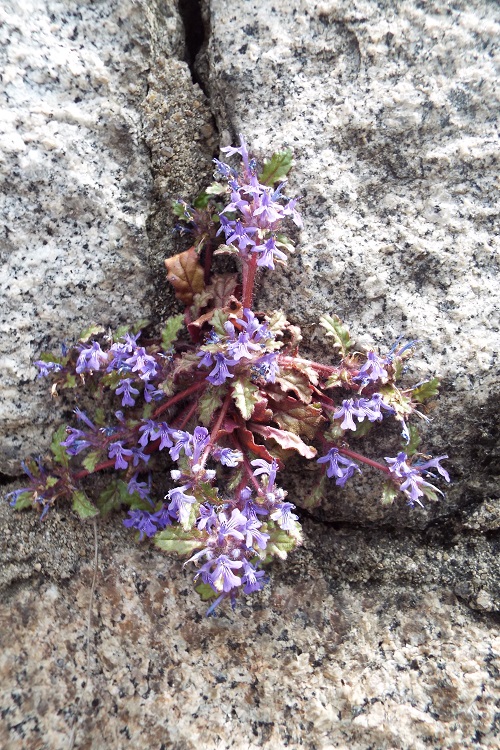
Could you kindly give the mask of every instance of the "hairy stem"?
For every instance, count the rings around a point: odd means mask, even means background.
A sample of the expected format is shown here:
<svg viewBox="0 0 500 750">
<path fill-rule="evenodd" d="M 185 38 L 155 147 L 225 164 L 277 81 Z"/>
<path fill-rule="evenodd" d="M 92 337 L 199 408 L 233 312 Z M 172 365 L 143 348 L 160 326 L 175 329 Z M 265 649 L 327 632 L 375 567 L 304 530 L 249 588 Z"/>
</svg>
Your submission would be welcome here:
<svg viewBox="0 0 500 750">
<path fill-rule="evenodd" d="M 336 446 L 341 454 L 359 461 L 379 470 L 387 474 L 391 474 L 389 468 L 360 454 L 349 449 L 338 447 L 340 446 Z"/>
<path fill-rule="evenodd" d="M 244 262 L 242 271 L 243 281 L 243 289 L 242 302 L 243 308 L 251 309 L 253 295 L 256 271 L 257 271 L 257 254 L 253 253 L 248 261 Z"/>
</svg>

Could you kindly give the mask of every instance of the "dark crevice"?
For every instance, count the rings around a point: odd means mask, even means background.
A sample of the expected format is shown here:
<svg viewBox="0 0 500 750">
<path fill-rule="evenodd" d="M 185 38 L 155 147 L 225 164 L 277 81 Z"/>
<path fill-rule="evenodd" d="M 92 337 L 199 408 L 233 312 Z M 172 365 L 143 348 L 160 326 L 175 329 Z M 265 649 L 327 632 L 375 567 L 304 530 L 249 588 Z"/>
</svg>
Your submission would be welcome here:
<svg viewBox="0 0 500 750">
<path fill-rule="evenodd" d="M 199 85 L 202 90 L 206 93 L 204 83 L 196 70 L 196 60 L 197 56 L 202 49 L 206 39 L 204 19 L 203 19 L 200 0 L 179 0 L 178 7 L 185 31 L 186 61 L 189 67 L 193 82 Z"/>
</svg>

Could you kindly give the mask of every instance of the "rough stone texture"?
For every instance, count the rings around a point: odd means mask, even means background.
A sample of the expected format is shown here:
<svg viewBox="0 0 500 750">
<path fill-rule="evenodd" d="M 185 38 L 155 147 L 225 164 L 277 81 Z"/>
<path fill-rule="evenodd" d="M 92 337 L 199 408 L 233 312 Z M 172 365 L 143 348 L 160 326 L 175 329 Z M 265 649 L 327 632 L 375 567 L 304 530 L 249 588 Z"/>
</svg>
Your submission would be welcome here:
<svg viewBox="0 0 500 750">
<path fill-rule="evenodd" d="M 192 174 L 199 180 L 202 145 L 194 151 L 193 142 L 205 143 L 210 117 L 199 88 L 192 83 L 186 64 L 181 61 L 184 48 L 182 25 L 172 2 L 136 2 L 132 0 L 91 3 L 32 0 L 2 3 L 0 18 L 3 114 L 0 123 L 3 235 L 1 246 L 2 276 L 2 308 L 0 320 L 0 359 L 3 373 L 0 401 L 0 471 L 19 473 L 19 459 L 46 446 L 51 426 L 61 416 L 48 397 L 47 382 L 35 382 L 36 370 L 32 364 L 42 351 L 59 348 L 61 342 L 71 344 L 90 321 L 112 326 L 149 316 L 151 309 L 151 255 L 165 252 L 165 241 L 158 251 L 146 228 L 151 215 L 162 211 L 152 190 L 155 161 L 150 154 L 150 134 L 156 112 L 170 110 L 162 129 L 189 156 L 181 161 L 187 190 L 193 189 Z M 198 116 L 187 127 L 178 101 L 189 96 Z M 181 189 L 180 164 L 169 188 Z M 205 145 L 205 163 L 210 157 L 214 145 Z M 158 69 L 163 77 L 161 90 L 157 90 Z"/>
<path fill-rule="evenodd" d="M 498 492 L 500 467 L 497 430 L 492 416 L 498 411 L 499 377 L 499 244 L 494 230 L 498 215 L 495 187 L 498 128 L 498 8 L 483 0 L 443 2 L 352 0 L 231 3 L 210 0 L 211 39 L 202 65 L 223 140 L 234 141 L 238 131 L 245 134 L 253 151 L 262 157 L 284 145 L 293 148 L 297 161 L 289 192 L 301 194 L 305 226 L 299 237 L 299 250 L 285 273 L 268 274 L 260 283 L 260 307 L 281 305 L 303 328 L 312 353 L 324 357 L 325 345 L 317 325 L 320 314 L 334 311 L 346 320 L 359 345 L 377 345 L 385 352 L 400 334 L 421 340 L 411 383 L 438 372 L 444 384 L 433 426 L 425 437 L 431 452 L 450 453 L 454 482 L 446 501 L 426 514 L 433 519 Z M 329 517 L 341 520 L 399 521 L 391 508 L 386 513 L 372 501 L 379 491 L 368 479 L 349 493 L 334 493 Z M 411 514 L 408 523 L 419 523 L 418 516 Z"/>
<path fill-rule="evenodd" d="M 69 514 L 54 514 L 41 526 L 31 513 L 15 516 L 1 506 L 3 534 L 2 572 L 11 579 L 0 621 L 0 746 L 6 750 L 64 750 L 73 734 L 76 749 L 166 748 L 178 750 L 280 748 L 378 750 L 498 748 L 500 641 L 492 612 L 499 609 L 500 592 L 488 589 L 488 569 L 499 574 L 498 544 L 477 533 L 444 547 L 430 537 L 424 546 L 410 533 L 374 533 L 370 538 L 355 530 L 336 530 L 306 522 L 306 543 L 288 564 L 275 565 L 272 588 L 213 619 L 204 618 L 205 606 L 191 592 L 191 574 L 171 558 L 134 545 L 126 530 L 109 521 L 98 530 L 100 556 L 90 639 L 90 680 L 87 674 L 87 617 L 92 577 L 93 541 L 92 524 L 81 525 Z"/>
<path fill-rule="evenodd" d="M 90 634 L 90 675 L 87 671 L 88 610 L 93 569 L 93 529 L 60 508 L 41 525 L 33 513 L 16 514 L 0 504 L 0 746 L 6 750 L 128 749 L 213 750 L 287 747 L 310 750 L 456 750 L 498 747 L 500 706 L 499 571 L 498 429 L 493 417 L 498 399 L 493 358 L 497 342 L 491 196 L 495 98 L 492 41 L 498 32 L 494 4 L 411 2 L 261 3 L 214 0 L 205 10 L 212 32 L 198 66 L 212 99 L 214 121 L 183 60 L 180 23 L 164 3 L 103 2 L 96 4 L 40 2 L 6 5 L 0 10 L 11 40 L 9 76 L 18 69 L 44 102 L 54 97 L 61 111 L 81 107 L 89 119 L 79 125 L 41 113 L 40 140 L 63 130 L 64 144 L 47 153 L 36 139 L 25 146 L 49 163 L 30 184 L 13 175 L 16 191 L 29 208 L 15 213 L 18 234 L 10 233 L 7 261 L 37 246 L 29 271 L 39 286 L 12 301 L 22 355 L 7 341 L 13 379 L 26 378 L 16 392 L 29 394 L 29 407 L 47 424 L 46 406 L 33 389 L 29 358 L 61 336 L 75 335 L 90 305 L 98 304 L 113 325 L 149 305 L 161 317 L 172 304 L 145 289 L 148 265 L 156 269 L 171 246 L 166 202 L 172 193 L 194 194 L 207 176 L 219 126 L 227 143 L 241 130 L 261 156 L 284 144 L 295 149 L 298 164 L 292 184 L 302 193 L 306 226 L 287 274 L 265 278 L 259 288 L 263 306 L 279 303 L 304 327 L 308 346 L 318 354 L 316 319 L 323 312 L 337 311 L 347 319 L 361 344 L 391 342 L 401 333 L 424 339 L 415 364 L 416 377 L 438 369 L 444 377 L 443 393 L 428 435 L 433 450 L 450 450 L 455 482 L 444 503 L 430 510 L 380 509 L 370 484 L 348 496 L 339 493 L 316 518 L 305 518 L 305 545 L 287 561 L 273 565 L 271 583 L 264 592 L 209 620 L 191 588 L 192 569 L 145 546 L 137 547 L 115 518 L 100 523 L 98 572 Z M 49 87 L 46 62 L 28 67 L 20 51 L 36 60 L 41 39 L 51 60 L 64 59 Z M 76 292 L 80 269 L 62 262 L 62 250 L 79 254 L 96 269 L 85 273 L 87 289 Z M 74 91 L 73 58 L 89 73 L 84 94 Z M 11 101 L 23 103 L 25 88 L 11 84 Z M 288 487 L 298 502 L 307 482 Z M 38 133 L 26 104 L 27 131 Z M 94 191 L 78 192 L 90 173 Z M 12 121 L 4 119 L 5 132 L 16 141 Z M 46 278 L 60 284 L 57 293 L 47 290 Z M 100 70 L 107 77 L 100 90 L 94 80 Z M 35 196 L 44 212 L 32 219 Z M 36 305 L 42 321 L 28 321 Z M 76 227 L 66 223 L 70 203 Z M 40 247 L 51 253 L 43 266 Z"/>
</svg>

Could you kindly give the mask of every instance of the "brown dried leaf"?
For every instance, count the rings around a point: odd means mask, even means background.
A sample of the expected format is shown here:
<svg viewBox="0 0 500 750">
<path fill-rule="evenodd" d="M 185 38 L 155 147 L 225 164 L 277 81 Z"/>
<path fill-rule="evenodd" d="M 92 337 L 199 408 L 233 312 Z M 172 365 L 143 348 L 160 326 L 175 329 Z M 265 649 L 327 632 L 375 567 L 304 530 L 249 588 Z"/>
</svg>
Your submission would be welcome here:
<svg viewBox="0 0 500 750">
<path fill-rule="evenodd" d="M 279 374 L 276 377 L 276 382 L 285 393 L 292 392 L 303 402 L 307 404 L 311 402 L 312 398 L 309 380 L 306 374 L 294 369 L 286 369 L 281 366 Z"/>
<path fill-rule="evenodd" d="M 237 430 L 237 436 L 241 445 L 245 448 L 249 450 L 257 456 L 269 462 L 272 462 L 273 457 L 269 452 L 265 446 L 255 443 L 253 433 L 244 427 L 242 427 Z"/>
<path fill-rule="evenodd" d="M 273 438 L 283 449 L 293 449 L 306 458 L 311 459 L 315 457 L 317 453 L 315 448 L 304 443 L 299 436 L 291 432 L 276 429 L 268 426 L 258 425 L 252 423 L 251 427 L 253 431 L 268 439 Z"/>
<path fill-rule="evenodd" d="M 194 295 L 200 293 L 204 288 L 204 272 L 202 267 L 199 262 L 198 255 L 192 246 L 186 251 L 165 260 L 165 265 L 167 269 L 167 279 L 174 287 L 177 299 L 190 306 L 193 302 Z"/>
</svg>

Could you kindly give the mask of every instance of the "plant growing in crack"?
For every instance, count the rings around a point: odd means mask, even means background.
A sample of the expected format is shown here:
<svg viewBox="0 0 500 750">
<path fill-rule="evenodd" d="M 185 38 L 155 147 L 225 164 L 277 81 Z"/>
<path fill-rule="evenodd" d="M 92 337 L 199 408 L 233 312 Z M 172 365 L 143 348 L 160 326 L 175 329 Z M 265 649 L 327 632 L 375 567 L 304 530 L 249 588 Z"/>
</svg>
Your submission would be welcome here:
<svg viewBox="0 0 500 750">
<path fill-rule="evenodd" d="M 283 559 L 302 541 L 296 508 L 277 479 L 291 454 L 316 463 L 320 476 L 308 507 L 321 502 L 328 479 L 342 487 L 368 466 L 383 475 L 382 502 L 388 504 L 401 494 L 411 506 L 438 499 L 435 473 L 450 481 L 441 461 L 418 452 L 420 440 L 416 427 L 408 421 L 425 401 L 439 392 L 436 378 L 402 390 L 397 384 L 414 343 L 396 343 L 388 353 L 353 351 L 348 329 L 336 315 L 325 315 L 319 320 L 331 345 L 331 363 L 314 362 L 299 356 L 300 330 L 279 311 L 258 312 L 253 305 L 255 278 L 263 270 L 285 264 L 294 246 L 282 229 L 289 222 L 302 226 L 296 199 L 285 197 L 286 176 L 293 162 L 290 151 L 278 152 L 259 169 L 241 137 L 240 147 L 223 149 L 228 157 L 239 156 L 240 170 L 216 159 L 215 181 L 190 204 L 180 200 L 173 202 L 182 232 L 192 235 L 192 248 L 166 260 L 167 276 L 186 312 L 169 319 L 157 340 L 142 333 L 144 322 L 119 330 L 112 336 L 97 326 L 85 331 L 76 347 L 57 356 L 45 355 L 36 363 L 41 375 L 53 378 L 52 394 L 65 389 L 85 390 L 97 404 L 91 414 L 76 407 L 76 426 L 61 426 L 54 435 L 50 458 L 29 458 L 23 465 L 30 482 L 9 496 L 14 508 L 36 507 L 43 518 L 56 501 L 68 501 L 83 520 L 128 506 L 125 526 L 135 530 L 139 541 L 149 537 L 159 549 L 181 555 L 195 568 L 196 589 L 212 611 L 221 601 L 261 590 L 267 581 L 267 566 L 274 556 Z M 404 441 L 402 450 L 383 464 L 351 449 L 349 436 L 362 437 L 387 418 L 399 421 Z M 159 501 L 154 490 L 163 455 L 176 465 L 169 471 L 174 484 Z M 212 273 L 213 255 L 233 255 L 242 273 Z M 84 489 L 89 476 L 106 475 L 107 483 L 93 501 Z M 108 412 L 101 406 L 108 393 L 112 407 Z"/>
</svg>

